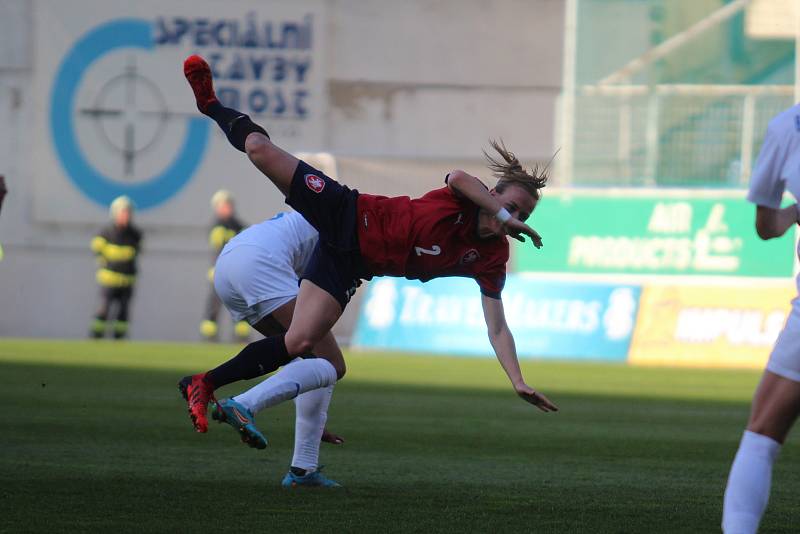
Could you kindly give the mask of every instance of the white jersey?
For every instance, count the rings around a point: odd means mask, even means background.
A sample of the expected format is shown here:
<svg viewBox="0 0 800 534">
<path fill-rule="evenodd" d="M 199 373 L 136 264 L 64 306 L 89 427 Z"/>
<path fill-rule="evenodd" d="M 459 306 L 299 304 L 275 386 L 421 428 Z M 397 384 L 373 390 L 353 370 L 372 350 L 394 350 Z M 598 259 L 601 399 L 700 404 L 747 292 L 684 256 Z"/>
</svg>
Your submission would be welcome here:
<svg viewBox="0 0 800 534">
<path fill-rule="evenodd" d="M 243 245 L 259 247 L 276 254 L 282 255 L 289 259 L 297 276 L 301 277 L 310 258 L 318 239 L 318 232 L 298 213 L 293 211 L 279 213 L 272 218 L 251 226 L 242 231 L 229 241 L 223 250 Z"/>
<path fill-rule="evenodd" d="M 284 212 L 242 231 L 227 243 L 216 261 L 214 283 L 216 292 L 236 321 L 246 320 L 252 325 L 279 307 L 295 298 L 298 292 L 299 281 L 318 241 L 318 232 L 297 212 Z"/>
<path fill-rule="evenodd" d="M 800 105 L 796 105 L 779 114 L 771 120 L 752 175 L 747 199 L 757 205 L 775 209 L 780 208 L 784 191 L 788 190 L 796 199 L 800 199 Z M 767 366 L 767 370 L 796 382 L 800 382 L 800 298 L 795 298 L 792 302 L 792 310 L 781 332 L 771 353 Z"/>
<path fill-rule="evenodd" d="M 755 204 L 775 209 L 780 208 L 783 192 L 787 189 L 796 199 L 800 199 L 800 105 L 796 105 L 779 114 L 769 122 L 766 135 L 751 177 L 747 200 Z"/>
</svg>

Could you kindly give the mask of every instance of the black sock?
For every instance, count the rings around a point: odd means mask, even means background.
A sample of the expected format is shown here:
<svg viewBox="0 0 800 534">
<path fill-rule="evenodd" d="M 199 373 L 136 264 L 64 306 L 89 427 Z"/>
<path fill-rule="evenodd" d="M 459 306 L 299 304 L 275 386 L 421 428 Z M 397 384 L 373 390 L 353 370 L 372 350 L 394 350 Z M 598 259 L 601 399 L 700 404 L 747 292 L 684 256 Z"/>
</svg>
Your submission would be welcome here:
<svg viewBox="0 0 800 534">
<path fill-rule="evenodd" d="M 220 102 L 213 102 L 206 108 L 206 114 L 216 122 L 223 131 L 232 145 L 240 151 L 245 152 L 245 140 L 250 133 L 259 132 L 269 137 L 266 131 L 260 126 L 252 122 L 249 116 L 234 109 L 225 107 Z"/>
<path fill-rule="evenodd" d="M 307 474 L 307 470 L 300 468 L 292 466 L 290 466 L 290 470 L 295 476 L 299 476 L 301 477 L 306 475 Z"/>
<path fill-rule="evenodd" d="M 289 362 L 290 358 L 284 341 L 284 334 L 267 338 L 248 344 L 238 355 L 210 371 L 205 375 L 215 389 L 240 380 L 250 379 L 270 373 Z"/>
</svg>

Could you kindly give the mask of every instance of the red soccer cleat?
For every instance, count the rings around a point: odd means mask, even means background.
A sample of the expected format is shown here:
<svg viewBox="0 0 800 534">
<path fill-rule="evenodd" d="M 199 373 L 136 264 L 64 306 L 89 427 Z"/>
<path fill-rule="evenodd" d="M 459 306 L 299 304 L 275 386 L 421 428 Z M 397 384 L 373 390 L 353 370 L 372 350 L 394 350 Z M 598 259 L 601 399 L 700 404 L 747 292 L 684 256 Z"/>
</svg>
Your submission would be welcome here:
<svg viewBox="0 0 800 534">
<path fill-rule="evenodd" d="M 200 433 L 206 433 L 208 429 L 207 410 L 208 403 L 214 399 L 213 388 L 205 374 L 196 374 L 191 377 L 191 382 L 186 388 L 188 407 L 189 414 L 196 431 Z"/>
<path fill-rule="evenodd" d="M 211 69 L 207 62 L 199 55 L 191 55 L 184 62 L 184 74 L 195 95 L 197 107 L 201 113 L 206 114 L 209 105 L 218 101 L 213 88 L 213 82 Z"/>
</svg>

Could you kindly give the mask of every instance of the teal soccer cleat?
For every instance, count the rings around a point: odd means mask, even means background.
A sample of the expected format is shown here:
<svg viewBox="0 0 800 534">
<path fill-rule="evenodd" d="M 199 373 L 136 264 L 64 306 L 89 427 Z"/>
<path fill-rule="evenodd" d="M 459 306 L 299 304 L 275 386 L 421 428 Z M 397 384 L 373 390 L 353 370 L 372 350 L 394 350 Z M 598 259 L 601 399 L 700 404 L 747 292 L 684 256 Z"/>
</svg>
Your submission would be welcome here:
<svg viewBox="0 0 800 534">
<path fill-rule="evenodd" d="M 320 469 L 306 474 L 302 476 L 297 475 L 290 471 L 287 473 L 282 482 L 283 488 L 308 487 L 342 488 L 342 486 L 338 483 L 326 477 L 320 472 Z"/>
<path fill-rule="evenodd" d="M 267 441 L 263 434 L 258 430 L 254 424 L 254 416 L 248 409 L 231 398 L 227 398 L 220 401 L 213 405 L 212 418 L 217 421 L 222 423 L 226 423 L 233 427 L 239 434 L 242 441 L 251 447 L 259 449 L 264 449 L 267 445 Z"/>
</svg>

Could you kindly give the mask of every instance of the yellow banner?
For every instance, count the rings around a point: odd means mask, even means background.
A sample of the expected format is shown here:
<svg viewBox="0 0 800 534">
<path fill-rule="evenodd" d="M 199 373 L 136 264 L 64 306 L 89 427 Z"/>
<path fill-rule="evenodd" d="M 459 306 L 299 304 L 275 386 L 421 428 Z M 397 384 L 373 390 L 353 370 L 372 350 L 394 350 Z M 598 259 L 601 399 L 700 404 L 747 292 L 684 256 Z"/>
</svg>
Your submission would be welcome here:
<svg viewBox="0 0 800 534">
<path fill-rule="evenodd" d="M 672 365 L 706 367 L 763 367 L 791 308 L 791 300 L 796 294 L 794 283 L 788 282 L 786 286 L 754 287 L 732 286 L 645 286 L 642 291 L 636 327 L 630 348 L 628 362 L 641 365 Z"/>
</svg>

